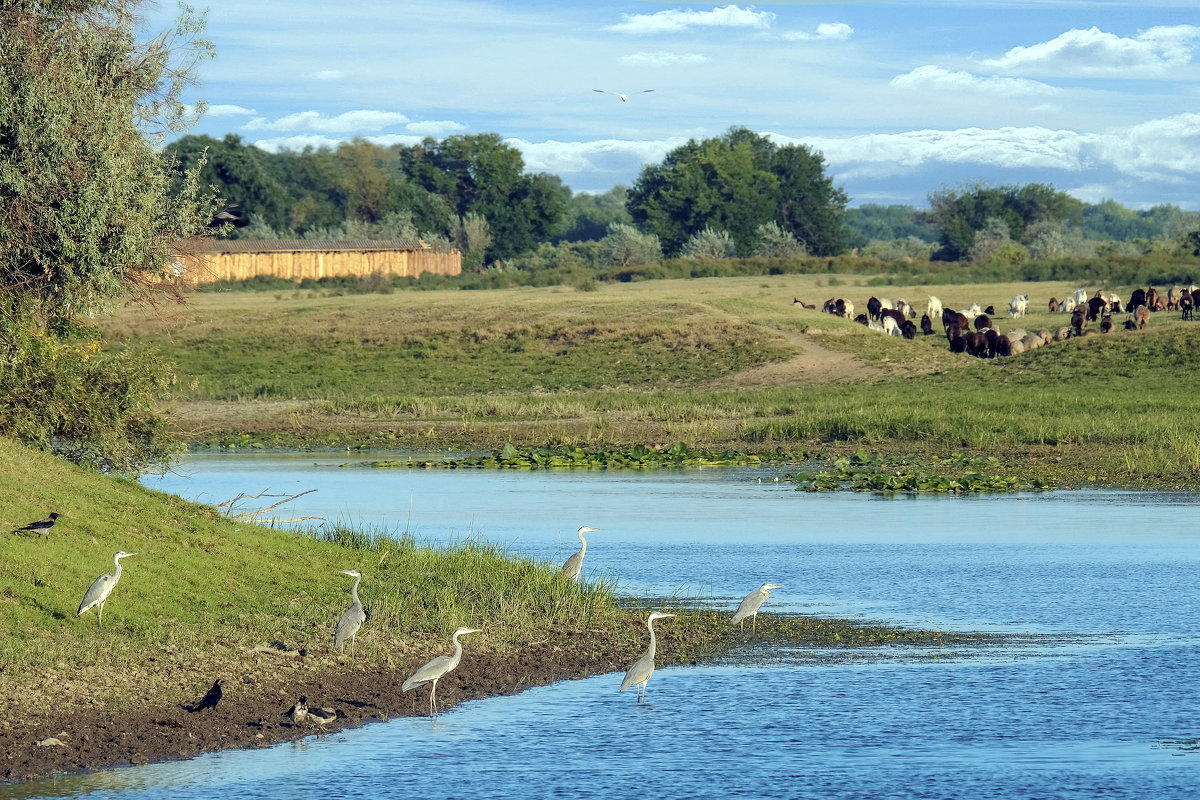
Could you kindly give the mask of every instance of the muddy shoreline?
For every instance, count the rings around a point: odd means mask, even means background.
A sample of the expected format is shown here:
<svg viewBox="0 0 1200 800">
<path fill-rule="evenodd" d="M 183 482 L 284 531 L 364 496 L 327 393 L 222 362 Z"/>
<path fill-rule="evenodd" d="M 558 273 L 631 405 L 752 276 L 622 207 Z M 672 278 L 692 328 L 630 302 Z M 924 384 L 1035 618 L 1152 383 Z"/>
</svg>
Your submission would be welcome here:
<svg viewBox="0 0 1200 800">
<path fill-rule="evenodd" d="M 322 732 L 315 724 L 294 725 L 285 714 L 299 696 L 306 695 L 310 705 L 337 710 L 338 719 L 323 728 L 327 732 L 403 716 L 418 716 L 428 714 L 428 687 L 401 693 L 401 685 L 412 669 L 368 667 L 339 673 L 297 674 L 262 681 L 251 676 L 225 679 L 223 697 L 216 707 L 192 713 L 179 705 L 149 705 L 143 710 L 123 711 L 101 708 L 52 715 L 33 724 L 0 729 L 0 782 L 11 783 L 55 775 L 187 758 L 211 751 L 266 746 Z M 583 653 L 547 643 L 516 655 L 468 654 L 457 669 L 438 682 L 439 709 L 444 710 L 467 700 L 515 694 L 527 688 L 625 669 L 628 655 L 613 648 L 590 647 Z M 52 739 L 60 743 L 37 744 Z"/>
</svg>

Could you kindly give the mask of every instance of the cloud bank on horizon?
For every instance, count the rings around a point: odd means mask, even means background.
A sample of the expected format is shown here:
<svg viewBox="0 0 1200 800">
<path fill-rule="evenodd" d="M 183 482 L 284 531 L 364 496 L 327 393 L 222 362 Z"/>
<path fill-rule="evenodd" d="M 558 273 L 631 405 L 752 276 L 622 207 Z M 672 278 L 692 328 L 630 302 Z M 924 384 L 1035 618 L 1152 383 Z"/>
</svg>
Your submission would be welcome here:
<svg viewBox="0 0 1200 800">
<path fill-rule="evenodd" d="M 194 99 L 211 103 L 193 132 L 220 137 L 232 133 L 268 151 L 328 147 L 356 137 L 384 145 L 417 143 L 426 137 L 495 132 L 521 151 L 529 170 L 557 173 L 575 191 L 601 191 L 634 181 L 641 170 L 684 142 L 744 125 L 782 144 L 802 144 L 818 150 L 853 202 L 924 204 L 929 191 L 979 178 L 994 184 L 1046 182 L 1091 202 L 1110 197 L 1133 207 L 1167 202 L 1200 209 L 1194 190 L 1200 171 L 1200 12 L 1190 0 L 1048 2 L 1044 0 L 998 0 L 977 6 L 936 0 L 727 4 L 622 3 L 560 4 L 547 0 L 444 0 L 438 4 L 365 0 L 343 8 L 306 0 L 266 0 L 253 4 L 210 2 L 208 36 L 217 46 L 218 59 L 203 66 Z M 625 103 L 591 92 L 597 87 L 630 95 Z M 1143 24 L 1130 28 L 1131 10 Z"/>
</svg>

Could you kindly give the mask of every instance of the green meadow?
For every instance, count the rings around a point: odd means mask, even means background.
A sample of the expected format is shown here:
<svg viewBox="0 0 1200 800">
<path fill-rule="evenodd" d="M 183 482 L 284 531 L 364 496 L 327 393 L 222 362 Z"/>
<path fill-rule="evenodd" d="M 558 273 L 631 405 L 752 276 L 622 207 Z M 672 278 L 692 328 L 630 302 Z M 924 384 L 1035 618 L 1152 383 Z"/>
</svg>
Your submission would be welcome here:
<svg viewBox="0 0 1200 800">
<path fill-rule="evenodd" d="M 1115 333 L 1073 339 L 1010 358 L 985 361 L 949 353 L 943 335 L 901 340 L 793 303 L 847 297 L 862 312 L 870 295 L 906 298 L 922 312 L 931 293 L 953 308 L 994 305 L 998 328 L 1055 329 L 1068 323 L 1067 315 L 1047 311 L 1049 297 L 1063 298 L 1079 286 L 1053 282 L 958 285 L 881 285 L 878 276 L 783 275 L 605 284 L 586 292 L 559 287 L 348 294 L 317 290 L 205 293 L 176 308 L 126 308 L 102 324 L 113 347 L 158 349 L 177 367 L 172 413 L 178 429 L 193 445 L 490 450 L 552 446 L 616 447 L 667 446 L 678 442 L 710 450 L 779 451 L 829 460 L 864 448 L 872 454 L 947 459 L 961 454 L 998 459 L 1000 470 L 1035 475 L 1056 484 L 1195 486 L 1200 484 L 1200 395 L 1194 390 L 1198 323 L 1181 321 L 1177 312 L 1157 313 L 1145 331 L 1123 331 L 1117 314 Z M 1007 301 L 1018 292 L 1031 298 L 1027 318 L 1010 321 Z M 1127 298 L 1132 287 L 1104 286 Z"/>
</svg>

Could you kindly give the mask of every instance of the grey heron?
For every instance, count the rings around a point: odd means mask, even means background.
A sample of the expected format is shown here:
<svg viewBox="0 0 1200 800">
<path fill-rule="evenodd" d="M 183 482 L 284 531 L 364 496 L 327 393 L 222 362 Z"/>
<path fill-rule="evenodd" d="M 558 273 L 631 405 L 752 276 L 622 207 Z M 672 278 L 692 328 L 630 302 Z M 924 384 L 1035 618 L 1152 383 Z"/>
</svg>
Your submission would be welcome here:
<svg viewBox="0 0 1200 800">
<path fill-rule="evenodd" d="M 36 521 L 20 528 L 15 529 L 13 533 L 28 531 L 35 533 L 40 536 L 48 536 L 58 517 L 64 516 L 56 512 L 51 512 L 47 518 Z"/>
<path fill-rule="evenodd" d="M 198 712 L 207 708 L 215 708 L 223 696 L 223 679 L 217 679 L 212 686 L 200 700 L 193 706 L 187 709 L 191 713 Z"/>
<path fill-rule="evenodd" d="M 580 576 L 583 561 L 587 548 L 587 542 L 583 534 L 589 532 L 595 532 L 598 530 L 587 526 L 583 526 L 578 529 L 577 534 L 582 544 L 581 549 L 567 559 L 562 568 L 562 573 L 566 575 L 573 581 L 578 581 Z"/>
<path fill-rule="evenodd" d="M 749 616 L 752 621 L 752 632 L 755 628 L 757 614 L 762 604 L 769 598 L 771 589 L 782 588 L 784 586 L 765 582 L 760 588 L 749 593 L 741 602 L 731 621 L 731 624 L 738 624 L 740 630 L 744 630 L 744 619 Z"/>
<path fill-rule="evenodd" d="M 628 670 L 618 692 L 622 692 L 635 684 L 638 688 L 638 703 L 644 702 L 646 686 L 654 670 L 654 660 L 656 652 L 656 639 L 653 622 L 658 619 L 667 618 L 676 616 L 675 614 L 660 612 L 653 612 L 648 615 L 647 624 L 650 635 L 650 642 L 646 651 Z"/>
<path fill-rule="evenodd" d="M 451 637 L 456 651 L 452 656 L 439 656 L 426 663 L 404 682 L 402 686 L 402 692 L 431 683 L 430 703 L 431 717 L 436 717 L 436 684 L 439 679 L 457 667 L 461 659 L 462 653 L 462 646 L 459 640 L 460 636 L 481 631 L 481 629 L 474 629 L 460 626 Z"/>
<path fill-rule="evenodd" d="M 343 652 L 345 640 L 349 638 L 353 644 L 357 632 L 366 619 L 366 615 L 358 595 L 357 590 L 362 576 L 359 570 L 344 570 L 340 573 L 354 577 L 355 581 L 351 591 L 352 604 L 341 616 L 336 626 L 334 640 L 334 644 L 339 647 L 339 652 Z"/>
<path fill-rule="evenodd" d="M 93 607 L 98 607 L 97 627 L 102 629 L 102 611 L 105 603 L 120 579 L 122 572 L 121 559 L 136 554 L 119 550 L 114 557 L 116 569 L 114 573 L 101 575 L 93 582 L 86 592 L 77 612 L 78 617 Z"/>
<path fill-rule="evenodd" d="M 593 89 L 594 92 L 612 94 L 620 98 L 623 103 L 627 101 L 628 94 L 636 94 L 653 92 L 654 89 L 641 90 L 637 92 L 627 93 L 622 93 L 608 90 L 598 89 Z"/>
</svg>

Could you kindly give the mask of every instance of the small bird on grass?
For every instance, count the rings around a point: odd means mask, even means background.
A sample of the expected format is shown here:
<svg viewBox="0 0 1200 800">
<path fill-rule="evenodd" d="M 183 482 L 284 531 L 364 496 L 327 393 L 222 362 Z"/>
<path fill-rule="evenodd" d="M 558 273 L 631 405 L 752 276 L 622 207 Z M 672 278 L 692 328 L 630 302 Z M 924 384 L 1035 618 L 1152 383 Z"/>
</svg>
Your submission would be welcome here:
<svg viewBox="0 0 1200 800">
<path fill-rule="evenodd" d="M 51 512 L 48 517 L 29 524 L 23 527 L 15 529 L 13 533 L 28 531 L 35 533 L 40 536 L 48 536 L 56 521 L 62 514 L 55 512 Z"/>
<path fill-rule="evenodd" d="M 191 713 L 195 713 L 207 708 L 215 708 L 223 696 L 223 679 L 217 679 L 213 685 L 199 702 L 187 709 Z"/>
</svg>

